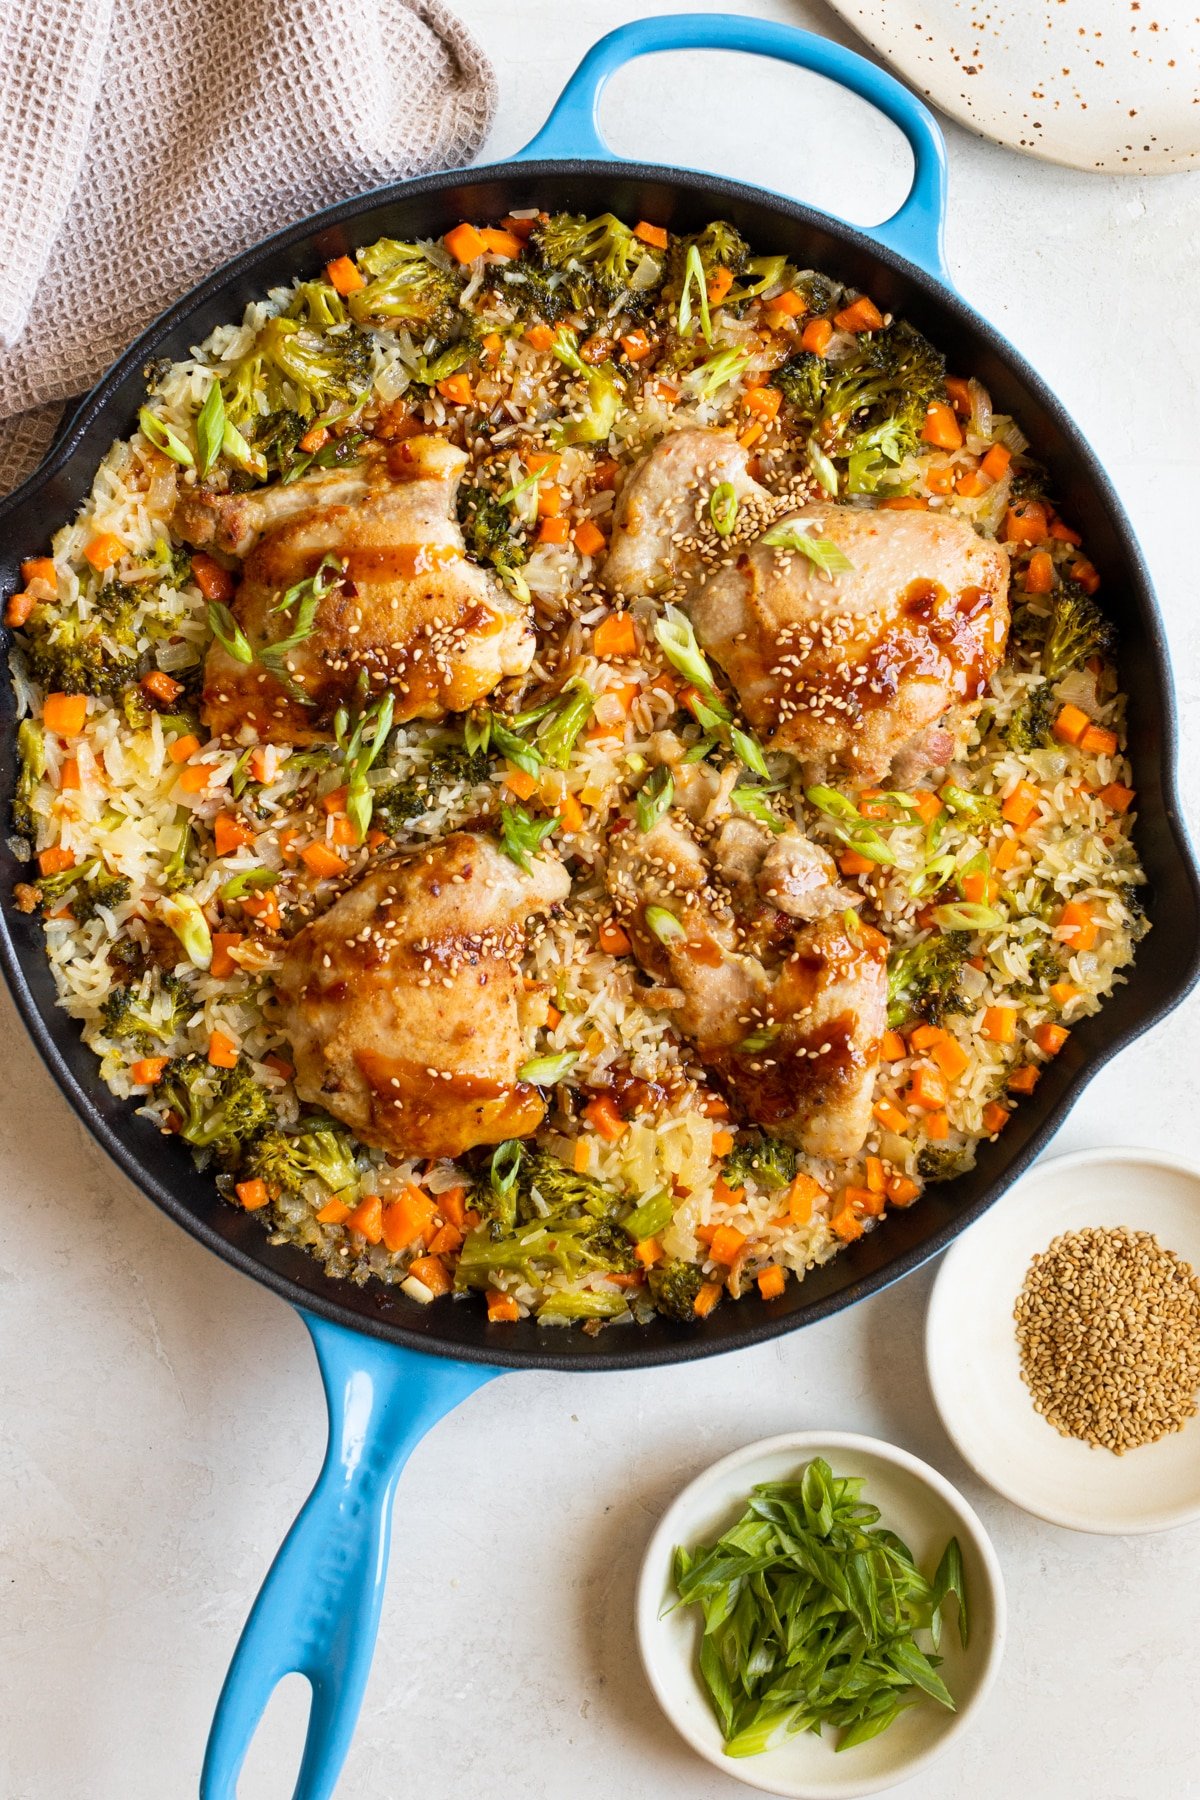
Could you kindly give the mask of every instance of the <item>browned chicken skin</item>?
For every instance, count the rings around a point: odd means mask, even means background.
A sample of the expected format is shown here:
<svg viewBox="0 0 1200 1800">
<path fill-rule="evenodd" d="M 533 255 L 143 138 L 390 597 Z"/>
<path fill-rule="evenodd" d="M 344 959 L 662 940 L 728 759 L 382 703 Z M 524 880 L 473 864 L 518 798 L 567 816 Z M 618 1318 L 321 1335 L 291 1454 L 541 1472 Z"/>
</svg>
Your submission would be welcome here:
<svg viewBox="0 0 1200 1800">
<path fill-rule="evenodd" d="M 886 1019 L 886 941 L 878 931 L 844 916 L 845 896 L 816 859 L 825 855 L 794 831 L 779 839 L 748 821 L 728 821 L 708 854 L 687 824 L 670 815 L 644 834 L 631 829 L 615 837 L 608 864 L 608 888 L 628 925 L 635 954 L 645 971 L 671 985 L 675 1024 L 753 1120 L 810 1154 L 842 1160 L 859 1152 L 870 1124 L 872 1094 Z M 801 893 L 786 896 L 803 908 L 801 924 L 764 898 L 775 887 L 787 884 L 789 872 Z M 647 907 L 666 906 L 684 929 L 664 939 L 647 920 Z"/>
<path fill-rule="evenodd" d="M 519 968 L 527 920 L 547 911 L 569 893 L 569 878 L 558 860 L 542 854 L 525 874 L 484 835 L 458 831 L 432 846 L 380 863 L 291 941 L 274 980 L 296 1063 L 296 1085 L 301 1098 L 342 1119 L 363 1141 L 401 1156 L 452 1157 L 474 1146 L 527 1135 L 541 1124 L 546 1109 L 536 1089 L 516 1077 L 526 1057 L 520 1013 L 527 1000 Z"/>
<path fill-rule="evenodd" d="M 467 559 L 454 505 L 466 454 L 440 437 L 418 436 L 382 449 L 374 446 L 354 470 L 324 472 L 250 495 L 191 495 L 178 509 L 176 524 L 192 540 L 245 556 L 241 584 L 231 610 L 255 651 L 295 633 L 296 613 L 277 609 L 286 589 L 315 575 L 324 558 L 333 558 L 345 571 L 320 601 L 310 635 L 285 654 L 285 682 L 256 660 L 240 662 L 215 640 L 206 663 L 202 716 L 213 734 L 236 733 L 245 725 L 272 743 L 307 744 L 325 737 L 335 709 L 349 700 L 363 671 L 372 695 L 393 692 L 397 722 L 468 709 L 507 676 L 525 672 L 533 658 L 534 640 L 527 613 L 491 574 Z"/>
<path fill-rule="evenodd" d="M 701 645 L 731 680 L 747 719 L 771 748 L 794 754 L 811 780 L 846 778 L 860 785 L 892 778 L 910 780 L 950 759 L 954 738 L 938 721 L 956 722 L 976 707 L 1004 652 L 1009 624 L 1007 556 L 964 521 L 932 512 L 878 510 L 814 501 L 775 518 L 775 523 L 833 543 L 852 567 L 830 577 L 801 552 L 763 542 L 771 498 L 746 473 L 746 452 L 722 432 L 685 430 L 662 441 L 629 480 L 604 574 L 610 588 L 627 596 L 670 591 L 687 610 Z M 706 522 L 712 489 L 728 481 L 741 501 L 735 538 L 722 541 Z"/>
</svg>

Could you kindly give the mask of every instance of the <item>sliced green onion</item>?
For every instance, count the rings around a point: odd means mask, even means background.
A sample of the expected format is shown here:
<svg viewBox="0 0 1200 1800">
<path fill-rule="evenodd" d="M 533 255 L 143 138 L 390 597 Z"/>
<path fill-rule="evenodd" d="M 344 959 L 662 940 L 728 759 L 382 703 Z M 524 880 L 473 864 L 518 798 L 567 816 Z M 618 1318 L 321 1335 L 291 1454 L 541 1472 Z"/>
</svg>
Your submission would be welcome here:
<svg viewBox="0 0 1200 1800">
<path fill-rule="evenodd" d="M 980 931 L 997 928 L 1005 924 L 1004 916 L 994 908 L 982 904 L 959 902 L 939 906 L 933 909 L 933 919 L 942 931 L 960 930 Z"/>
<path fill-rule="evenodd" d="M 954 873 L 956 865 L 954 856 L 947 854 L 935 858 L 927 862 L 922 869 L 910 879 L 907 890 L 911 898 L 921 899 L 939 890 Z"/>
<path fill-rule="evenodd" d="M 498 1146 L 491 1158 L 489 1170 L 489 1183 L 494 1192 L 501 1197 L 509 1196 L 514 1189 L 524 1154 L 524 1146 L 520 1140 L 507 1140 Z"/>
<path fill-rule="evenodd" d="M 566 1076 L 578 1060 L 578 1053 L 572 1052 L 557 1053 L 532 1058 L 518 1069 L 518 1080 L 541 1086 L 554 1085 Z"/>
<path fill-rule="evenodd" d="M 690 748 L 683 757 L 683 762 L 688 765 L 702 763 L 719 742 L 719 737 L 714 733 L 709 732 Z"/>
<path fill-rule="evenodd" d="M 215 463 L 223 445 L 226 418 L 223 394 L 219 378 L 214 378 L 195 422 L 195 430 L 199 455 L 197 467 L 201 477 L 206 476 Z"/>
<path fill-rule="evenodd" d="M 638 792 L 636 806 L 639 830 L 644 834 L 650 831 L 669 809 L 673 803 L 675 788 L 673 776 L 669 768 L 660 767 L 654 770 Z"/>
<path fill-rule="evenodd" d="M 773 527 L 763 535 L 761 542 L 768 547 L 801 553 L 817 568 L 828 576 L 852 570 L 853 564 L 837 544 L 828 538 L 816 538 L 809 535 L 799 522 L 785 522 Z"/>
<path fill-rule="evenodd" d="M 540 820 L 536 819 L 520 806 L 511 806 L 501 803 L 501 847 L 503 852 L 525 872 L 530 873 L 529 855 L 538 855 L 546 838 L 557 830 L 560 822 L 557 817 Z"/>
<path fill-rule="evenodd" d="M 571 683 L 555 703 L 547 721 L 539 727 L 537 735 L 538 746 L 552 765 L 564 771 L 568 766 L 573 747 L 592 714 L 595 698 L 591 690 L 580 680 Z"/>
<path fill-rule="evenodd" d="M 498 504 L 511 504 L 540 481 L 546 473 L 546 468 L 533 471 L 521 481 L 513 485 L 497 496 Z"/>
<path fill-rule="evenodd" d="M 276 885 L 281 878 L 279 872 L 267 869 L 252 869 L 239 872 L 220 888 L 220 896 L 223 901 L 239 900 L 248 892 L 268 890 Z"/>
<path fill-rule="evenodd" d="M 226 458 L 244 471 L 261 480 L 266 478 L 267 471 L 266 458 L 260 452 L 254 451 L 236 427 L 226 417 L 222 437 L 222 450 Z"/>
<path fill-rule="evenodd" d="M 560 1319 L 564 1320 L 614 1318 L 623 1316 L 629 1311 L 624 1295 L 614 1290 L 587 1289 L 574 1291 L 559 1291 L 552 1294 L 537 1307 L 537 1319 Z"/>
<path fill-rule="evenodd" d="M 822 489 L 830 496 L 836 498 L 838 490 L 838 476 L 836 468 L 832 461 L 819 445 L 814 437 L 810 437 L 807 446 L 807 459 L 814 475 Z"/>
<path fill-rule="evenodd" d="M 645 1199 L 621 1221 L 623 1229 L 638 1243 L 657 1236 L 669 1226 L 674 1215 L 676 1203 L 669 1190 L 663 1189 Z"/>
<path fill-rule="evenodd" d="M 784 832 L 787 828 L 786 824 L 767 804 L 761 789 L 753 787 L 735 787 L 731 797 L 735 805 L 758 823 L 762 824 L 776 834 Z"/>
<path fill-rule="evenodd" d="M 727 481 L 720 483 L 714 488 L 709 500 L 709 515 L 713 528 L 718 535 L 724 537 L 731 535 L 735 529 L 739 510 L 739 502 L 732 483 Z"/>
<path fill-rule="evenodd" d="M 647 929 L 664 945 L 672 941 L 686 936 L 686 929 L 674 913 L 660 905 L 648 905 L 645 910 L 644 918 Z"/>
<path fill-rule="evenodd" d="M 851 801 L 836 790 L 824 785 L 815 785 L 805 790 L 805 798 L 815 807 L 827 816 L 836 820 L 849 820 L 858 823 L 861 819 L 861 814 Z"/>
<path fill-rule="evenodd" d="M 194 466 L 195 459 L 190 449 L 167 424 L 151 411 L 149 407 L 144 406 L 139 410 L 138 421 L 140 430 L 153 447 L 176 463 L 186 467 Z"/>
<path fill-rule="evenodd" d="M 719 736 L 719 728 L 728 725 L 732 717 L 728 708 L 714 691 L 699 691 L 691 698 L 690 709 L 697 723 L 707 732 L 717 730 Z"/>
<path fill-rule="evenodd" d="M 491 742 L 496 751 L 500 752 L 516 767 L 531 777 L 536 777 L 544 765 L 545 759 L 540 749 L 535 745 L 529 743 L 494 716 L 491 726 Z"/>
<path fill-rule="evenodd" d="M 681 337 L 690 335 L 693 312 L 692 292 L 695 287 L 702 335 L 706 344 L 712 344 L 711 319 L 707 295 L 707 283 L 699 248 L 694 243 L 689 247 L 685 261 L 683 282 L 678 311 L 677 328 Z"/>
<path fill-rule="evenodd" d="M 253 664 L 254 653 L 248 641 L 227 605 L 221 602 L 209 602 L 207 613 L 210 629 L 229 655 L 243 664 Z"/>
<path fill-rule="evenodd" d="M 195 967 L 206 970 L 210 967 L 212 956 L 212 940 L 208 924 L 198 902 L 191 896 L 169 895 L 161 898 L 158 904 L 159 915 L 178 938 L 188 958 Z"/>
<path fill-rule="evenodd" d="M 531 595 L 527 581 L 518 569 L 507 564 L 497 565 L 496 571 L 504 585 L 522 605 L 530 605 Z"/>
<path fill-rule="evenodd" d="M 463 727 L 464 745 L 470 755 L 488 752 L 492 729 L 492 715 L 485 709 L 472 709 L 465 717 Z"/>
<path fill-rule="evenodd" d="M 695 686 L 708 691 L 715 689 L 715 679 L 712 670 L 699 646 L 691 623 L 678 607 L 668 604 L 662 617 L 655 620 L 654 626 L 655 636 L 667 659 L 677 671 Z"/>
<path fill-rule="evenodd" d="M 746 1054 L 752 1054 L 766 1049 L 775 1041 L 782 1027 L 774 1022 L 764 1026 L 745 1037 L 738 1046 L 739 1051 Z"/>
<path fill-rule="evenodd" d="M 956 880 L 960 895 L 964 893 L 964 883 L 972 876 L 981 875 L 990 880 L 991 868 L 991 861 L 987 851 L 981 850 L 976 853 L 964 864 L 956 869 Z"/>
<path fill-rule="evenodd" d="M 980 798 L 954 784 L 946 784 L 939 792 L 939 796 L 949 811 L 957 816 L 976 817 L 982 812 Z"/>
<path fill-rule="evenodd" d="M 721 388 L 730 384 L 743 374 L 750 360 L 749 352 L 739 349 L 730 349 L 719 353 L 705 362 L 687 376 L 685 381 L 704 399 L 712 398 Z"/>
<path fill-rule="evenodd" d="M 762 747 L 754 736 L 735 727 L 731 729 L 730 736 L 732 747 L 742 763 L 754 773 L 766 780 L 770 780 L 770 771 L 767 765 Z"/>
</svg>

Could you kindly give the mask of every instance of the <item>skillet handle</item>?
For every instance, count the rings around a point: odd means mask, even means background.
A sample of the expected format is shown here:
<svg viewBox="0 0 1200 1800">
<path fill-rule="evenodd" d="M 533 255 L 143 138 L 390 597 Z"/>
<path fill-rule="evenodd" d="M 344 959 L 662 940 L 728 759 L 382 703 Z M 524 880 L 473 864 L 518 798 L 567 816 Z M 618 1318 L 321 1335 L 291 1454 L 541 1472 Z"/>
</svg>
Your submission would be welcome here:
<svg viewBox="0 0 1200 1800">
<path fill-rule="evenodd" d="M 311 1682 L 312 1698 L 306 1742 L 293 1800 L 329 1800 L 350 1744 L 371 1665 L 383 1596 L 390 1542 L 392 1500 L 400 1470 L 425 1432 L 473 1391 L 503 1371 L 423 1355 L 377 1341 L 300 1312 L 313 1339 L 328 1404 L 330 1427 L 326 1455 L 320 1474 L 267 1575 L 239 1641 L 217 1705 L 200 1781 L 200 1800 L 236 1800 L 237 1782 L 249 1745 L 274 1688 L 287 1673 L 300 1672 Z"/>
<path fill-rule="evenodd" d="M 904 203 L 891 218 L 864 230 L 866 235 L 947 282 L 942 235 L 946 205 L 946 166 L 944 138 L 931 112 L 909 89 L 880 67 L 834 42 L 784 24 L 726 14 L 680 14 L 646 18 L 620 26 L 593 45 L 574 72 L 541 131 L 513 160 L 572 158 L 618 160 L 599 130 L 598 107 L 609 79 L 626 62 L 646 54 L 689 49 L 714 49 L 752 53 L 785 61 L 841 84 L 885 114 L 904 134 L 915 158 L 912 185 Z"/>
</svg>

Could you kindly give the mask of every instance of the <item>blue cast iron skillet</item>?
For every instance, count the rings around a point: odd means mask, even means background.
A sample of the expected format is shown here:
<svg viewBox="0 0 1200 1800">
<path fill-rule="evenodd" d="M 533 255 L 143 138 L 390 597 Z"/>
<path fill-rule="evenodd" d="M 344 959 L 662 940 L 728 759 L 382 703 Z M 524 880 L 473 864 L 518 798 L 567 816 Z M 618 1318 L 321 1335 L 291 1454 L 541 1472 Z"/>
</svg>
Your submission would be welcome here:
<svg viewBox="0 0 1200 1800">
<path fill-rule="evenodd" d="M 798 265 L 824 268 L 910 319 L 947 352 L 952 367 L 979 375 L 1003 411 L 1017 414 L 1049 468 L 1064 513 L 1082 529 L 1122 635 L 1121 673 L 1130 697 L 1130 752 L 1139 799 L 1137 833 L 1153 930 L 1140 948 L 1135 969 L 1097 1016 L 1079 1025 L 1000 1139 L 982 1147 L 978 1164 L 768 1303 L 751 1296 L 690 1330 L 661 1319 L 648 1327 L 608 1329 L 595 1338 L 523 1324 L 492 1326 L 476 1304 L 417 1305 L 392 1289 L 333 1281 L 300 1249 L 269 1244 L 261 1223 L 227 1206 L 175 1145 L 107 1093 L 73 1024 L 57 1006 L 38 924 L 7 906 L 0 921 L 0 959 L 28 1029 L 69 1102 L 124 1171 L 157 1205 L 228 1262 L 295 1304 L 313 1336 L 329 1403 L 330 1437 L 324 1467 L 258 1595 L 221 1694 L 201 1780 L 202 1800 L 233 1800 L 242 1759 L 273 1687 L 291 1670 L 309 1677 L 314 1695 L 295 1800 L 325 1800 L 333 1791 L 358 1714 L 378 1626 L 395 1483 L 412 1446 L 446 1411 L 505 1368 L 626 1369 L 713 1355 L 792 1331 L 875 1292 L 937 1254 L 1023 1172 L 1046 1146 L 1092 1073 L 1184 998 L 1200 973 L 1197 874 L 1175 792 L 1176 726 L 1167 648 L 1145 565 L 1119 502 L 1090 448 L 1037 375 L 953 290 L 942 253 L 946 166 L 941 132 L 924 106 L 891 76 L 844 48 L 783 25 L 718 14 L 651 18 L 616 29 L 585 56 L 539 136 L 511 163 L 406 182 L 341 204 L 274 237 L 211 276 L 152 325 L 77 409 L 38 473 L 0 507 L 0 583 L 11 592 L 20 559 L 43 549 L 50 528 L 76 511 L 109 444 L 132 431 L 150 357 L 178 357 L 264 292 L 377 238 L 438 235 L 463 219 L 489 220 L 529 205 L 652 218 L 683 232 L 726 216 L 756 245 L 786 251 Z M 909 197 L 891 220 L 864 232 L 773 194 L 703 174 L 616 160 L 599 134 L 595 109 L 609 77 L 630 57 L 698 47 L 773 56 L 837 81 L 880 109 L 906 134 L 916 165 Z M 6 682 L 0 695 L 0 804 L 6 817 L 15 775 L 13 698 Z M 24 870 L 1 845 L 0 876 L 6 898 Z"/>
</svg>

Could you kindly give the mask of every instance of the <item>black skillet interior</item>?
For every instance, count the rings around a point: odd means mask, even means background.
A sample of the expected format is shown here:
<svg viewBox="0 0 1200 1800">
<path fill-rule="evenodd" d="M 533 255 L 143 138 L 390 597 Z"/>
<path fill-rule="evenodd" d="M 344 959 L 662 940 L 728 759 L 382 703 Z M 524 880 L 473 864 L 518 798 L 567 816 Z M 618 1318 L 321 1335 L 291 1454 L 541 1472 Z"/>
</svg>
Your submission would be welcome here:
<svg viewBox="0 0 1200 1800">
<path fill-rule="evenodd" d="M 653 218 L 681 230 L 695 229 L 714 216 L 729 217 L 757 247 L 785 250 L 799 266 L 816 266 L 869 291 L 878 304 L 906 315 L 948 354 L 951 369 L 980 376 L 1001 410 L 1014 412 L 1049 469 L 1062 511 L 1083 533 L 1103 580 L 1103 599 L 1121 630 L 1121 670 L 1130 699 L 1130 750 L 1139 797 L 1137 841 L 1149 879 L 1145 905 L 1154 928 L 1139 949 L 1135 970 L 1096 1016 L 1081 1025 L 997 1142 L 983 1145 L 974 1171 L 937 1188 L 771 1303 L 754 1296 L 720 1308 L 697 1329 L 657 1321 L 649 1327 L 608 1329 L 594 1338 L 532 1324 L 491 1326 L 475 1302 L 420 1307 L 395 1290 L 331 1280 L 314 1260 L 293 1247 L 270 1245 L 260 1222 L 219 1199 L 208 1177 L 195 1172 L 180 1145 L 160 1135 L 105 1089 L 72 1021 L 57 1006 L 38 924 L 4 906 L 0 952 L 14 996 L 36 1043 L 68 1100 L 125 1172 L 155 1203 L 219 1255 L 286 1298 L 344 1325 L 429 1352 L 509 1366 L 621 1368 L 677 1361 L 745 1346 L 817 1320 L 886 1285 L 935 1254 L 1001 1194 L 1047 1144 L 1092 1072 L 1181 1000 L 1200 974 L 1200 890 L 1174 787 L 1175 715 L 1166 645 L 1144 565 L 1112 489 L 1086 443 L 1033 372 L 955 296 L 858 233 L 802 206 L 708 176 L 640 165 L 555 162 L 432 177 L 344 204 L 281 234 L 219 271 L 162 317 L 99 384 L 35 478 L 0 507 L 0 583 L 11 592 L 21 558 L 43 551 L 53 530 L 74 513 L 111 441 L 130 433 L 143 392 L 142 367 L 151 356 L 179 357 L 272 286 L 313 273 L 330 257 L 386 234 L 404 238 L 441 234 L 463 218 L 485 220 L 531 205 Z M 0 683 L 0 804 L 6 817 L 15 776 L 13 695 Z M 3 842 L 0 863 L 5 900 L 24 871 Z"/>
</svg>

